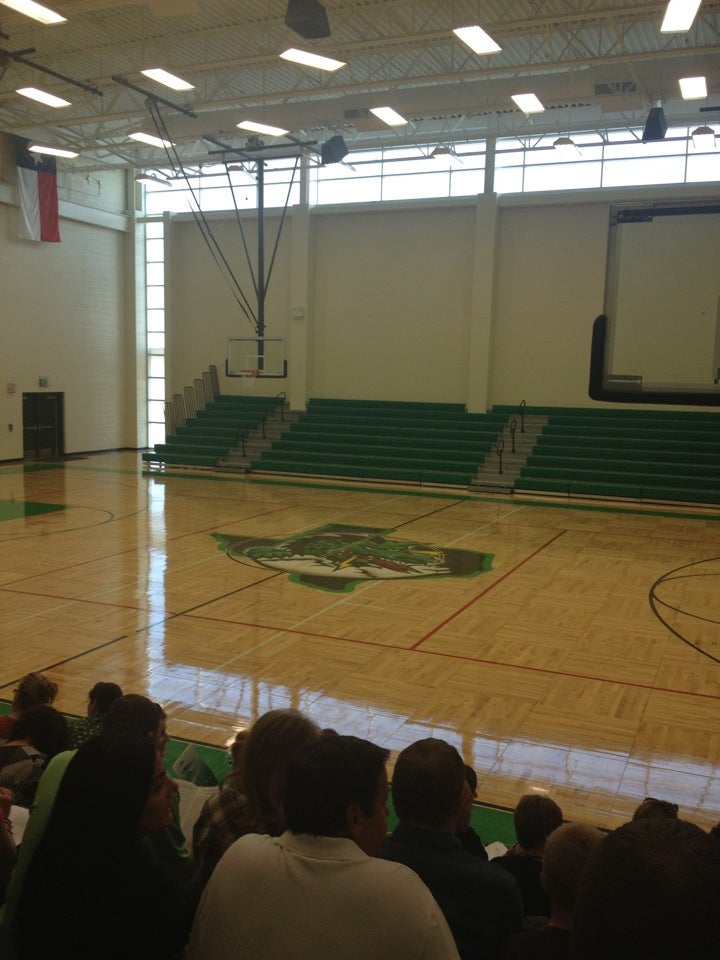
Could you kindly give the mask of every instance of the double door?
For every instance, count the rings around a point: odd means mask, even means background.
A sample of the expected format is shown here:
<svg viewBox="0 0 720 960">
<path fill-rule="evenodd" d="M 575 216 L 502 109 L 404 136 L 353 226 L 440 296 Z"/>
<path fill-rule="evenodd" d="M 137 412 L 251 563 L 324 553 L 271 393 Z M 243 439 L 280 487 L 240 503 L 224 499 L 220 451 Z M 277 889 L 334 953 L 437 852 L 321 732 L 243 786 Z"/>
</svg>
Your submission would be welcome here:
<svg viewBox="0 0 720 960">
<path fill-rule="evenodd" d="M 63 405 L 63 393 L 41 393 L 23 393 L 23 459 L 28 460 L 37 460 L 64 456 Z"/>
</svg>

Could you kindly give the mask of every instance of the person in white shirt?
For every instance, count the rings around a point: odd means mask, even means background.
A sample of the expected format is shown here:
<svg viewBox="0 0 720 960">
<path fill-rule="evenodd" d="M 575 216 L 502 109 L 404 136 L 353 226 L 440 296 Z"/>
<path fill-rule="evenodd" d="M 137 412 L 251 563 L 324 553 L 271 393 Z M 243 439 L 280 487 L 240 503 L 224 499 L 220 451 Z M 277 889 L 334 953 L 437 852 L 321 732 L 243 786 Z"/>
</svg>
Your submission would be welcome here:
<svg viewBox="0 0 720 960">
<path fill-rule="evenodd" d="M 403 865 L 376 858 L 387 831 L 387 751 L 357 737 L 331 735 L 322 738 L 297 757 L 289 769 L 284 805 L 288 829 L 278 837 L 246 835 L 231 845 L 212 874 L 196 916 L 185 960 L 226 960 L 243 956 L 264 960 L 459 960 L 455 944 L 446 922 L 432 895 L 415 873 Z"/>
</svg>

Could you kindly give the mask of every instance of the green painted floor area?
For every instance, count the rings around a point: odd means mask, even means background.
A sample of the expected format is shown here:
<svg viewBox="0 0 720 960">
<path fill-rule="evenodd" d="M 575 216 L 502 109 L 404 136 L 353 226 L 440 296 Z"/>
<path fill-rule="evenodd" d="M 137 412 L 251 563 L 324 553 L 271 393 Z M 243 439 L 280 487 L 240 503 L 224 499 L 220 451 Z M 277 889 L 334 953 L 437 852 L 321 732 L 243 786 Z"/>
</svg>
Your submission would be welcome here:
<svg viewBox="0 0 720 960">
<path fill-rule="evenodd" d="M 0 500 L 0 522 L 9 520 L 13 520 L 67 509 L 66 505 L 50 504 L 21 501 L 4 501 Z"/>
</svg>

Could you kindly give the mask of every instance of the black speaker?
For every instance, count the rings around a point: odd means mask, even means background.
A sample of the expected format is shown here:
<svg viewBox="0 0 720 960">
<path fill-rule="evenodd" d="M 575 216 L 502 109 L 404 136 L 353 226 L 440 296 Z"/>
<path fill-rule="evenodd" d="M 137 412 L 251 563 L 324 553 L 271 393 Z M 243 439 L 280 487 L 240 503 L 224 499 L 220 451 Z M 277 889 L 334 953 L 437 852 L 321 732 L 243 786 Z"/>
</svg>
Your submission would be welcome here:
<svg viewBox="0 0 720 960">
<path fill-rule="evenodd" d="M 349 152 L 343 137 L 339 135 L 335 135 L 322 145 L 321 150 L 321 156 L 323 165 L 331 164 L 340 162 Z"/>
<path fill-rule="evenodd" d="M 667 123 L 662 106 L 651 108 L 648 115 L 642 138 L 643 142 L 662 140 L 665 136 L 667 128 Z"/>
<path fill-rule="evenodd" d="M 330 36 L 330 28 L 326 11 L 323 5 L 317 0 L 289 0 L 288 6 L 285 18 L 285 24 L 305 39 L 317 39 Z"/>
</svg>

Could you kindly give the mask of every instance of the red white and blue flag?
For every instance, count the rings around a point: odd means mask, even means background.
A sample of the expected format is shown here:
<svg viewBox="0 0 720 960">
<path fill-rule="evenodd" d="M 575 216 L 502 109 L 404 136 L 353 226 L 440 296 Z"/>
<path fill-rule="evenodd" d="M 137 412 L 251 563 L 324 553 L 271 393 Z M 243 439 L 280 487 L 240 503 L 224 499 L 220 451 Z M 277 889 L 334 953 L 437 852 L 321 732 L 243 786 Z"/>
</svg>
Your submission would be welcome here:
<svg viewBox="0 0 720 960">
<path fill-rule="evenodd" d="M 20 215 L 19 238 L 47 242 L 60 242 L 58 218 L 58 204 L 56 162 L 54 157 L 28 151 L 29 140 L 15 136 L 15 145 L 18 185 L 20 201 Z"/>
</svg>

